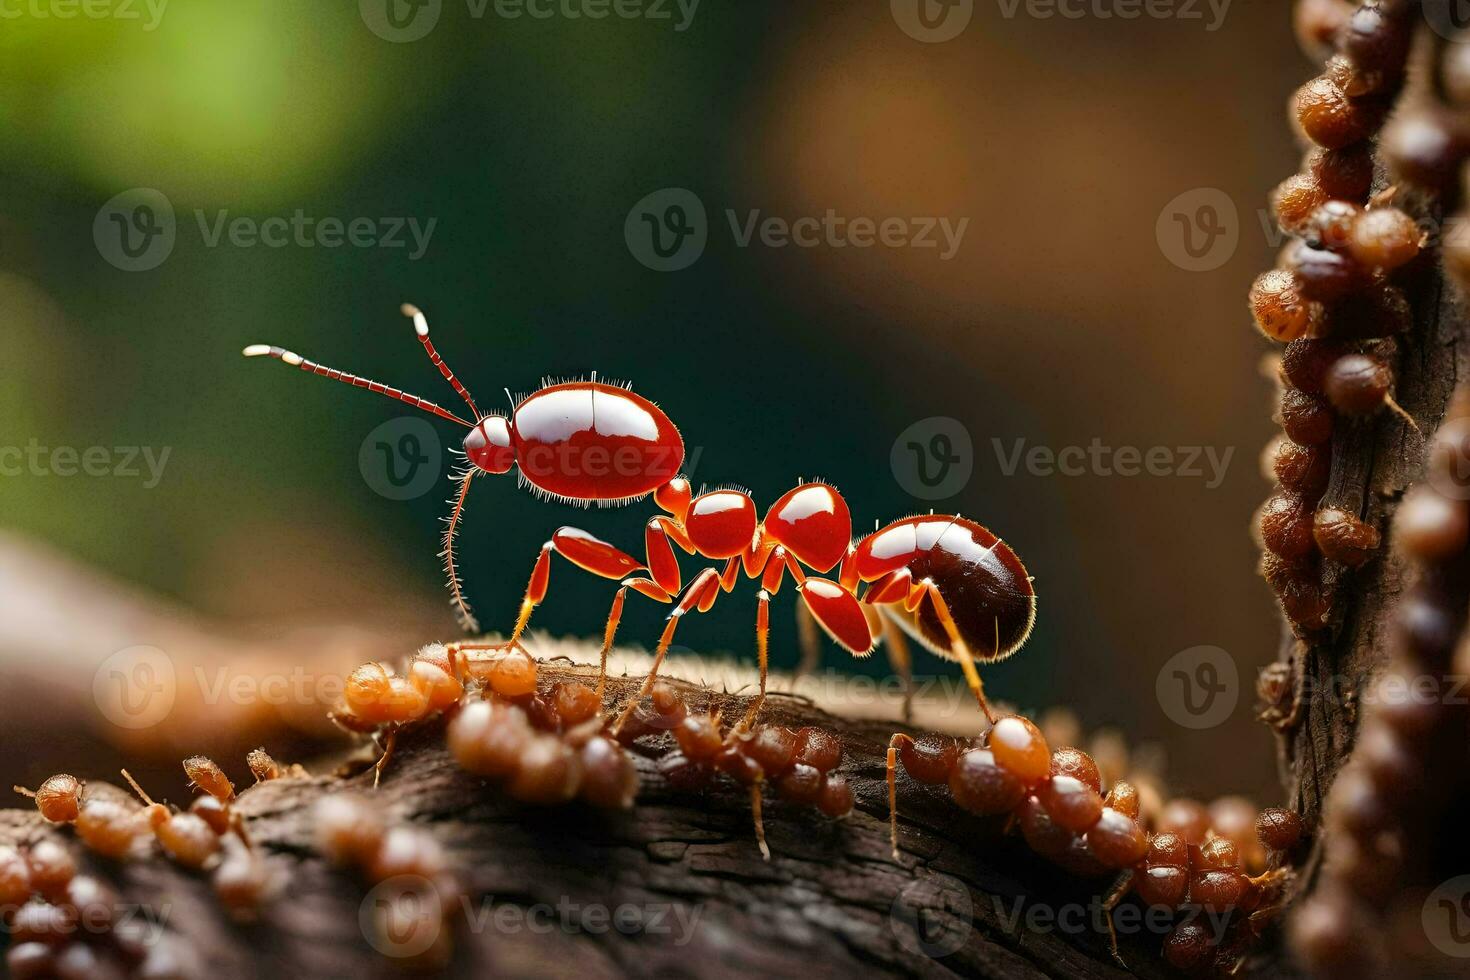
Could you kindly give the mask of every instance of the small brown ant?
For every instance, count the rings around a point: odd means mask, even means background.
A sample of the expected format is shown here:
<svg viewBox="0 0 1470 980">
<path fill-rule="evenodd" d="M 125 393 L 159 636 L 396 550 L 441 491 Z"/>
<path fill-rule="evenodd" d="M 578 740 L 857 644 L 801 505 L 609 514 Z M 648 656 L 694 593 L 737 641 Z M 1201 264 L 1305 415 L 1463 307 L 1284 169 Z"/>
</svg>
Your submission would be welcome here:
<svg viewBox="0 0 1470 980">
<path fill-rule="evenodd" d="M 143 802 L 147 822 L 163 850 L 179 864 L 195 870 L 200 870 L 213 863 L 220 850 L 219 836 L 207 820 L 198 814 L 190 812 L 171 812 L 168 807 L 153 801 L 125 768 L 121 774 Z"/>
<path fill-rule="evenodd" d="M 54 823 L 72 823 L 77 819 L 84 788 L 83 782 L 68 774 L 58 774 L 48 777 L 34 792 L 18 785 L 12 787 L 15 792 L 33 799 L 38 810 L 45 819 Z"/>
<path fill-rule="evenodd" d="M 1287 661 L 1270 664 L 1260 670 L 1257 679 L 1256 690 L 1260 703 L 1257 709 L 1256 718 L 1282 734 L 1295 730 L 1300 721 L 1304 700 L 1305 682 L 1299 659 L 1303 648 L 1299 645 L 1298 652 L 1291 655 Z"/>
</svg>

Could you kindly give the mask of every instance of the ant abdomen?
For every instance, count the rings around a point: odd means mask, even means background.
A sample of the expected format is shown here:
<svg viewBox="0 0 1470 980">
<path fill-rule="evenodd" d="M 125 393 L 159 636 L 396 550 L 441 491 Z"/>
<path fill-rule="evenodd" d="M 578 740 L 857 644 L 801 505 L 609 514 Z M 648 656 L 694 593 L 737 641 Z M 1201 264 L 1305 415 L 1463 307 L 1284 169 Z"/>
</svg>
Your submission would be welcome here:
<svg viewBox="0 0 1470 980">
<path fill-rule="evenodd" d="M 1174 908 L 1182 904 L 1188 895 L 1189 883 L 1189 847 L 1183 838 L 1173 832 L 1160 832 L 1152 836 L 1142 862 L 1141 872 L 1135 879 L 1133 885 L 1141 900 L 1151 906 Z"/>
<path fill-rule="evenodd" d="M 57 900 L 64 892 L 67 885 L 77 873 L 77 860 L 70 849 L 52 837 L 46 837 L 31 846 L 26 854 L 30 884 L 35 892 L 51 901 Z"/>
<path fill-rule="evenodd" d="M 954 739 L 941 735 L 927 734 L 911 739 L 906 739 L 898 745 L 899 758 L 906 771 L 919 782 L 932 785 L 946 782 L 960 751 L 959 743 Z"/>
<path fill-rule="evenodd" d="M 92 851 L 105 857 L 120 860 L 131 856 L 151 827 L 144 819 L 142 809 L 111 798 L 85 799 L 80 809 L 74 825 L 78 838 Z"/>
</svg>

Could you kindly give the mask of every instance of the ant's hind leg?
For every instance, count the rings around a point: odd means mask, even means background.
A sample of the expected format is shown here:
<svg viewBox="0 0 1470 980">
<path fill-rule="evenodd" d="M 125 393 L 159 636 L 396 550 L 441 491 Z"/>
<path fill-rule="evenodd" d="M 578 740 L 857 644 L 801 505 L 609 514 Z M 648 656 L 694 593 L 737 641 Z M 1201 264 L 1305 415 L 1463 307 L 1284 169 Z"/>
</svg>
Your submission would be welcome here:
<svg viewBox="0 0 1470 980">
<path fill-rule="evenodd" d="M 959 662 L 969 687 L 989 723 L 994 726 L 996 718 L 984 694 L 983 684 L 976 668 L 973 655 L 960 633 L 946 601 L 937 586 L 932 581 L 926 580 L 915 587 L 922 591 L 931 603 L 940 622 L 950 640 L 952 654 Z"/>
</svg>

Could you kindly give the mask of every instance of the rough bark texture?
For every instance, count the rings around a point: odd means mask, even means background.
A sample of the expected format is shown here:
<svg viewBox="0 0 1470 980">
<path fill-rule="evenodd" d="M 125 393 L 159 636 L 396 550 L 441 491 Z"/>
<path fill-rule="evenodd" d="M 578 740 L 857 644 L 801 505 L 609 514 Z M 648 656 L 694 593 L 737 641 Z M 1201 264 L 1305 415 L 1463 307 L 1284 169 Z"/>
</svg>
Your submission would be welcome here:
<svg viewBox="0 0 1470 980">
<path fill-rule="evenodd" d="M 394 818 L 429 827 L 455 858 L 470 892 L 470 916 L 488 924 L 478 929 L 459 915 L 453 973 L 466 975 L 572 976 L 839 976 L 879 970 L 912 976 L 1109 977 L 1128 975 L 1111 961 L 1089 907 L 1111 882 L 1070 880 L 1044 867 L 1014 835 L 1003 839 L 996 823 L 967 816 L 940 789 L 900 781 L 903 859 L 896 864 L 889 855 L 884 757 L 891 725 L 843 722 L 797 700 L 772 698 L 767 721 L 819 725 L 840 732 L 847 748 L 841 770 L 856 789 L 857 810 L 841 822 L 769 800 L 764 817 L 773 857 L 763 862 L 754 840 L 747 792 L 728 781 L 699 795 L 675 791 L 653 770 L 661 746 L 644 747 L 638 758 L 642 790 L 632 812 L 612 814 L 575 805 L 541 811 L 514 804 L 493 787 L 460 771 L 444 751 L 441 726 L 429 725 L 405 736 L 377 794 Z M 155 857 L 125 865 L 95 865 L 190 949 L 207 976 L 364 976 L 397 973 L 392 963 L 371 949 L 358 922 L 367 889 L 353 874 L 327 866 L 314 849 L 311 807 L 326 793 L 352 788 L 372 793 L 369 773 L 276 780 L 244 790 L 238 804 L 254 839 L 280 871 L 288 887 L 254 926 L 233 925 L 214 900 L 206 880 Z M 587 908 L 614 910 L 625 904 L 647 917 L 672 906 L 658 925 L 627 934 L 580 929 Z M 1166 975 L 1158 953 L 1159 934 L 1123 935 L 1123 955 L 1138 976 Z M 34 812 L 0 811 L 0 840 L 25 841 L 47 832 Z M 1035 916 L 1065 909 L 1084 920 L 1037 928 Z M 548 677 L 587 676 L 587 668 L 547 665 Z M 529 923 L 517 911 L 542 906 Z"/>
</svg>

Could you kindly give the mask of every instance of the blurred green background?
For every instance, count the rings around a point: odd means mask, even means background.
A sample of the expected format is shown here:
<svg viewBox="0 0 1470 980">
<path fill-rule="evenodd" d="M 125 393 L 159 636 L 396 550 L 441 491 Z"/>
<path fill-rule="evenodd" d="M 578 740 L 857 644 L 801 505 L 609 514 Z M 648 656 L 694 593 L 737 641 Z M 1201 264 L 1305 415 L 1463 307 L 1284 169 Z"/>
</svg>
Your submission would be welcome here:
<svg viewBox="0 0 1470 980">
<path fill-rule="evenodd" d="M 1112 724 L 1168 744 L 1176 784 L 1198 793 L 1243 789 L 1275 801 L 1270 739 L 1248 716 L 1255 668 L 1273 658 L 1277 624 L 1246 527 L 1265 490 L 1255 459 L 1271 432 L 1259 343 L 1244 311 L 1245 287 L 1274 251 L 1256 217 L 1270 188 L 1296 165 L 1282 106 L 1308 69 L 1293 45 L 1287 4 L 1234 4 L 1222 22 L 1007 16 L 1008 3 L 980 2 L 960 37 L 931 45 L 904 34 L 887 4 L 701 3 L 683 31 L 673 19 L 474 16 L 464 0 L 445 0 L 435 29 L 412 43 L 385 41 L 353 2 L 174 0 L 156 21 L 140 0 L 136 19 L 18 15 L 0 20 L 0 444 L 170 448 L 162 480 L 22 475 L 0 479 L 0 522 L 82 560 L 234 623 L 264 630 L 326 618 L 453 637 L 436 550 L 447 482 L 405 503 L 377 494 L 359 470 L 359 448 L 377 425 L 406 413 L 393 403 L 238 355 L 243 344 L 266 340 L 456 407 L 396 309 L 406 299 L 426 308 L 440 349 L 486 408 L 552 374 L 626 377 L 669 412 L 699 455 L 695 483 L 746 485 L 764 505 L 800 477 L 823 476 L 845 491 L 859 528 L 932 507 L 978 518 L 1014 545 L 1037 578 L 1040 624 L 1025 653 L 985 674 L 993 692 L 1026 708 L 1069 703 L 1089 726 Z M 646 507 L 590 512 L 539 502 L 508 479 L 476 482 L 463 535 L 463 563 L 471 595 L 488 629 L 508 627 L 537 547 L 559 523 L 576 523 L 639 553 Z M 950 262 L 925 249 L 736 246 L 724 210 L 740 214 L 969 217 L 961 249 Z M 1110 446 L 1235 448 L 1223 485 L 1196 478 L 1004 474 L 991 439 L 1060 448 L 1097 439 Z M 298 209 L 311 218 L 413 217 L 434 229 L 421 258 L 411 248 L 210 245 L 198 219 L 291 217 Z M 1198 733 L 1171 724 L 1154 697 L 1155 674 L 1173 653 L 1200 643 L 1224 647 L 1241 667 L 1241 702 L 1225 727 Z M 710 213 L 709 247 L 682 272 L 653 272 L 630 254 L 623 223 L 635 201 L 664 187 L 690 188 Z M 974 475 L 958 494 L 931 504 L 906 494 L 889 463 L 898 433 L 931 415 L 958 418 L 974 439 Z M 1193 188 L 1220 188 L 1239 208 L 1239 245 L 1219 269 L 1193 273 L 1173 264 L 1155 236 L 1164 205 Z M 108 262 L 93 236 L 99 208 L 130 187 L 161 191 L 177 214 L 177 242 L 161 266 L 131 273 Z M 599 633 L 611 588 L 560 564 L 535 626 L 568 635 Z M 744 586 L 680 635 L 687 645 L 752 657 L 750 589 Z M 651 644 L 665 609 L 631 602 L 621 638 Z M 788 592 L 774 613 L 776 666 L 795 664 Z"/>
</svg>

